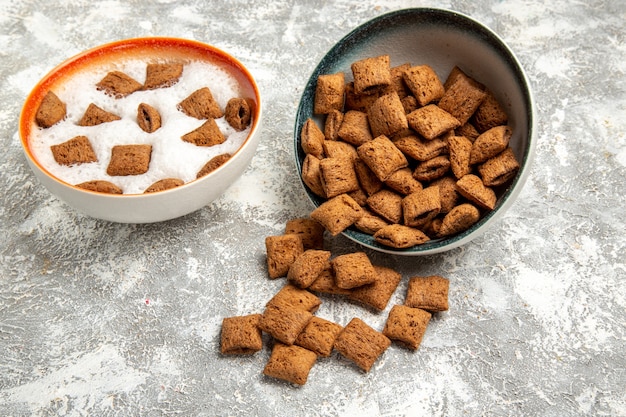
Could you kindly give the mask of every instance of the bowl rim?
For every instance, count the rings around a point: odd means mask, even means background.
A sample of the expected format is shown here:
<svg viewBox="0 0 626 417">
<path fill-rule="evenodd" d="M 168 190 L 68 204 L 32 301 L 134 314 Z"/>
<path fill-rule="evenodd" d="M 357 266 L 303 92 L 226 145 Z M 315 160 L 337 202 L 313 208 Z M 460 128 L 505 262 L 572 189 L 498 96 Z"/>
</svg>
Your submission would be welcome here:
<svg viewBox="0 0 626 417">
<path fill-rule="evenodd" d="M 210 180 L 220 171 L 235 161 L 251 141 L 260 128 L 264 105 L 257 82 L 251 73 L 237 58 L 225 51 L 210 44 L 191 39 L 166 36 L 148 36 L 121 39 L 94 46 L 69 57 L 53 67 L 33 86 L 23 103 L 18 121 L 18 132 L 23 151 L 31 167 L 37 169 L 52 181 L 79 193 L 96 196 L 103 199 L 155 199 L 163 195 L 179 191 Z M 150 193 L 115 194 L 98 192 L 81 188 L 55 176 L 34 157 L 30 148 L 28 133 L 32 127 L 29 126 L 36 111 L 32 105 L 29 109 L 28 104 L 41 94 L 45 87 L 62 77 L 60 71 L 83 61 L 87 61 L 103 50 L 117 52 L 128 49 L 157 48 L 164 43 L 169 48 L 174 48 L 179 45 L 209 54 L 212 60 L 226 64 L 242 74 L 249 84 L 255 99 L 255 114 L 250 131 L 243 142 L 227 161 L 210 173 L 174 188 Z"/>
<path fill-rule="evenodd" d="M 316 77 L 328 70 L 328 57 L 347 51 L 362 38 L 366 36 L 366 32 L 372 29 L 393 27 L 388 23 L 394 19 L 429 18 L 433 24 L 446 25 L 453 23 L 460 23 L 469 27 L 480 36 L 482 40 L 487 42 L 498 51 L 498 55 L 505 59 L 519 83 L 524 102 L 527 108 L 526 117 L 527 130 L 526 143 L 520 163 L 520 168 L 516 176 L 502 193 L 494 209 L 482 216 L 480 220 L 465 231 L 449 238 L 433 239 L 425 243 L 404 249 L 390 248 L 375 242 L 372 236 L 351 228 L 345 230 L 341 234 L 356 243 L 379 252 L 396 255 L 415 256 L 436 254 L 462 246 L 483 233 L 497 221 L 513 203 L 529 176 L 536 146 L 535 133 L 536 133 L 535 102 L 531 83 L 519 60 L 513 51 L 500 36 L 487 26 L 469 15 L 453 10 L 429 7 L 417 7 L 396 10 L 380 15 L 357 26 L 333 45 L 324 55 L 311 74 L 302 92 L 297 110 L 294 126 L 294 144 L 295 166 L 300 182 L 312 204 L 317 207 L 326 200 L 312 193 L 305 184 L 301 176 L 304 151 L 300 146 L 300 134 L 302 126 L 312 112 L 305 114 L 305 97 L 314 90 Z"/>
</svg>

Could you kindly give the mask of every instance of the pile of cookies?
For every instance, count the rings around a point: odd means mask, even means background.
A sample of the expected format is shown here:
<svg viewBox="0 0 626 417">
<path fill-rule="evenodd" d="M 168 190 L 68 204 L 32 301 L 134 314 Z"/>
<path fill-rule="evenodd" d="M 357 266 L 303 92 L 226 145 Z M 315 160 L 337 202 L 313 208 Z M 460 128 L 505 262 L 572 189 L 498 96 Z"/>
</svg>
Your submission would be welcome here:
<svg viewBox="0 0 626 417">
<path fill-rule="evenodd" d="M 190 117 L 205 121 L 200 127 L 181 136 L 181 140 L 198 146 L 209 147 L 223 143 L 227 139 L 219 128 L 215 120 L 222 117 L 238 132 L 247 128 L 251 121 L 253 102 L 240 98 L 231 98 L 223 110 L 217 102 L 207 86 L 195 91 L 177 105 L 177 109 Z M 117 99 L 122 99 L 138 91 L 168 88 L 178 83 L 183 73 L 184 65 L 180 63 L 147 63 L 146 68 L 146 78 L 143 84 L 120 71 L 109 71 L 93 88 Z M 145 174 L 149 169 L 153 145 L 147 144 L 136 144 L 120 145 L 110 144 L 110 161 L 106 169 L 106 174 L 113 177 Z M 58 165 L 73 166 L 98 162 L 98 157 L 88 136 L 80 135 L 49 147 Z M 47 129 L 63 120 L 67 114 L 67 105 L 52 91 L 47 91 L 35 115 L 35 122 L 41 129 Z M 111 122 L 111 129 L 115 129 L 115 121 L 121 120 L 120 116 L 104 109 L 91 102 L 76 125 L 91 127 Z M 147 103 L 139 103 L 136 114 L 136 122 L 140 129 L 149 134 L 153 133 L 162 127 L 161 115 L 156 107 Z M 75 186 L 93 191 L 118 194 L 123 194 L 123 190 L 115 184 L 104 179 L 94 179 L 77 184 Z M 160 191 L 182 185 L 184 181 L 177 178 L 164 178 L 146 188 L 144 192 Z M 230 158 L 230 154 L 223 154 L 213 157 L 197 174 L 197 179 L 205 175 L 218 167 Z"/>
<path fill-rule="evenodd" d="M 312 117 L 306 120 L 300 132 L 300 144 L 306 155 L 302 164 L 301 178 L 311 192 L 325 200 L 311 215 L 334 236 L 351 227 L 373 236 L 376 242 L 388 247 L 403 249 L 424 243 L 432 239 L 446 238 L 467 230 L 485 214 L 495 208 L 498 197 L 519 171 L 520 166 L 509 144 L 512 134 L 507 114 L 492 92 L 458 67 L 454 68 L 443 83 L 430 65 L 413 65 L 409 63 L 390 68 L 390 56 L 383 55 L 359 60 L 351 65 L 353 81 L 347 82 L 344 72 L 320 75 L 317 80 L 313 112 L 323 121 L 320 127 Z"/>
<path fill-rule="evenodd" d="M 220 343 L 221 353 L 227 355 L 251 355 L 263 349 L 263 332 L 272 338 L 272 351 L 263 371 L 265 375 L 300 385 L 305 384 L 311 369 L 319 357 L 329 357 L 334 350 L 351 361 L 366 373 L 392 343 L 414 350 L 418 349 L 433 313 L 448 310 L 449 280 L 438 275 L 410 278 L 404 304 L 394 306 L 390 309 L 383 331 L 374 329 L 357 316 L 344 325 L 313 315 L 322 303 L 321 294 L 335 294 L 379 312 L 384 311 L 403 277 L 391 268 L 373 265 L 364 251 L 334 256 L 323 248 L 324 227 L 311 218 L 298 218 L 288 222 L 283 235 L 269 236 L 265 240 L 268 274 L 271 279 L 286 278 L 286 283 L 267 303 L 263 312 L 223 318 Z"/>
</svg>

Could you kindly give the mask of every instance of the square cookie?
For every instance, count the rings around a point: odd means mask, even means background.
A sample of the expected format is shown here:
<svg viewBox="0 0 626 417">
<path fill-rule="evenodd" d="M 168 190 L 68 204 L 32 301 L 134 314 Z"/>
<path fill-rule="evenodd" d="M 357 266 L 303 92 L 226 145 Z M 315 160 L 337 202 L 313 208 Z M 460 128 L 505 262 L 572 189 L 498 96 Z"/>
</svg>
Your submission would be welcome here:
<svg viewBox="0 0 626 417">
<path fill-rule="evenodd" d="M 350 293 L 349 298 L 362 303 L 375 309 L 381 311 L 385 309 L 389 301 L 399 284 L 402 277 L 401 274 L 390 268 L 379 266 L 374 266 L 376 275 L 376 279 L 373 283 L 356 288 Z"/>
<path fill-rule="evenodd" d="M 274 295 L 267 304 L 267 306 L 272 305 L 285 305 L 304 310 L 313 313 L 318 309 L 321 304 L 321 300 L 309 291 L 297 287 L 291 284 L 286 284 Z"/>
<path fill-rule="evenodd" d="M 417 276 L 409 279 L 405 303 L 406 306 L 417 308 L 432 312 L 448 311 L 448 300 L 449 280 L 439 275 L 433 275 L 422 277 Z"/>
<path fill-rule="evenodd" d="M 282 380 L 299 385 L 304 385 L 307 381 L 309 373 L 317 358 L 316 354 L 302 347 L 293 345 L 289 346 L 281 343 L 276 343 L 273 348 L 269 359 L 263 371 L 264 375 Z"/>
<path fill-rule="evenodd" d="M 394 305 L 389 313 L 383 332 L 390 339 L 410 349 L 415 350 L 419 347 L 431 317 L 430 313 L 424 310 L 418 308 L 414 308 L 402 305 Z"/>
<path fill-rule="evenodd" d="M 287 234 L 276 236 L 268 236 L 265 240 L 267 263 L 269 277 L 273 279 L 283 277 L 287 275 L 290 267 L 298 256 L 302 254 L 304 250 L 301 236 L 294 234 Z"/>
<path fill-rule="evenodd" d="M 298 336 L 296 339 L 295 344 L 314 352 L 319 356 L 326 357 L 330 356 L 336 338 L 343 328 L 341 325 L 319 317 L 313 317 L 302 332 Z"/>
<path fill-rule="evenodd" d="M 376 279 L 376 272 L 366 253 L 362 252 L 357 252 L 336 256 L 331 262 L 335 275 L 335 280 L 338 287 L 345 289 L 352 289 L 367 284 L 373 283 Z"/>
<path fill-rule="evenodd" d="M 275 339 L 287 345 L 292 345 L 300 333 L 306 326 L 313 316 L 310 312 L 303 309 L 296 308 L 290 305 L 270 304 L 265 309 L 259 321 L 259 328 L 263 331 L 269 334 Z"/>
<path fill-rule="evenodd" d="M 377 331 L 358 318 L 353 318 L 337 337 L 335 341 L 334 348 L 345 357 L 354 362 L 363 371 L 368 372 L 379 357 L 390 346 L 391 342 L 389 338 L 383 334 Z"/>
<path fill-rule="evenodd" d="M 140 175 L 148 171 L 151 158 L 152 146 L 145 144 L 137 144 L 135 145 L 118 145 L 113 147 L 111 151 L 111 158 L 106 171 L 108 175 L 115 176 Z"/>
<path fill-rule="evenodd" d="M 263 346 L 262 339 L 262 332 L 258 326 L 261 318 L 261 314 L 253 314 L 245 316 L 225 317 L 222 322 L 221 337 L 221 353 L 232 355 L 249 355 L 261 350 Z"/>
</svg>

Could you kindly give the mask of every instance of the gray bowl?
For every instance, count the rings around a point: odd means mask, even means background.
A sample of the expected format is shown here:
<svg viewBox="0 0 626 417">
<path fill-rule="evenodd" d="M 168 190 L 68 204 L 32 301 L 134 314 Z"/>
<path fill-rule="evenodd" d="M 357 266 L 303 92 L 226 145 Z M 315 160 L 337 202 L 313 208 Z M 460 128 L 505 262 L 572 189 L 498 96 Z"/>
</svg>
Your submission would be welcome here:
<svg viewBox="0 0 626 417">
<path fill-rule="evenodd" d="M 378 244 L 371 236 L 352 228 L 342 232 L 346 237 L 366 247 L 385 253 L 404 255 L 427 255 L 445 251 L 464 245 L 479 236 L 500 219 L 515 200 L 529 174 L 535 146 L 535 136 L 534 102 L 530 84 L 520 63 L 512 51 L 499 36 L 482 24 L 468 16 L 453 11 L 429 8 L 415 8 L 394 11 L 375 18 L 359 26 L 334 45 L 314 70 L 304 89 L 296 116 L 294 136 L 295 156 L 298 173 L 302 173 L 302 165 L 305 155 L 300 145 L 300 132 L 305 121 L 310 117 L 322 127 L 323 119 L 313 114 L 316 80 L 319 75 L 344 72 L 348 83 L 351 79 L 350 63 L 365 58 L 386 54 L 390 55 L 392 67 L 409 61 L 412 65 L 429 64 L 443 81 L 455 65 L 490 89 L 507 111 L 513 134 L 510 144 L 521 166 L 517 176 L 510 182 L 505 190 L 500 190 L 496 207 L 463 233 L 446 238 L 437 239 L 406 249 L 395 249 Z M 325 201 L 313 193 L 302 183 L 312 203 L 317 207 Z"/>
</svg>

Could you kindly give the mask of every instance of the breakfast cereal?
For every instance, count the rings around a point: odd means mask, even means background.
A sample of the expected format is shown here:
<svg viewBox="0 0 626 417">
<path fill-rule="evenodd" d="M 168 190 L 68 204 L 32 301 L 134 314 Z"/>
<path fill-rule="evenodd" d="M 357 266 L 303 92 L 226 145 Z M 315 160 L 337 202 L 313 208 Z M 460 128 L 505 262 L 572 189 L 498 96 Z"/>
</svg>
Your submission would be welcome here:
<svg viewBox="0 0 626 417">
<path fill-rule="evenodd" d="M 416 350 L 420 345 L 427 328 L 429 322 L 432 314 L 424 310 L 403 305 L 394 305 L 390 311 L 382 333 L 393 341 L 412 350 Z"/>
<path fill-rule="evenodd" d="M 314 316 L 296 339 L 294 344 L 307 349 L 322 357 L 329 357 L 332 351 L 335 340 L 338 334 L 343 330 L 342 326 L 334 322 L 318 317 Z"/>
<path fill-rule="evenodd" d="M 334 349 L 353 362 L 364 371 L 368 372 L 376 361 L 387 349 L 392 344 L 388 337 L 372 328 L 359 318 L 355 317 L 344 327 L 342 331 L 335 340 Z"/>
<path fill-rule="evenodd" d="M 291 266 L 295 261 L 304 251 L 301 235 L 291 234 L 286 235 L 270 236 L 266 237 L 265 242 L 266 249 L 268 270 L 271 278 L 277 278 L 286 276 Z"/>
<path fill-rule="evenodd" d="M 431 312 L 438 312 L 448 310 L 448 302 L 449 280 L 439 275 L 433 275 L 429 276 L 416 276 L 409 279 L 405 302 L 406 306 L 422 309 Z"/>
<path fill-rule="evenodd" d="M 137 122 L 140 128 L 145 132 L 149 133 L 153 133 L 161 127 L 161 118 L 160 114 L 157 109 L 150 105 L 145 103 L 140 103 L 137 110 Z"/>
<path fill-rule="evenodd" d="M 263 331 L 269 334 L 275 339 L 287 345 L 292 345 L 295 341 L 297 337 L 306 326 L 313 316 L 310 312 L 290 305 L 273 303 L 266 306 L 259 322 L 259 328 Z"/>
<path fill-rule="evenodd" d="M 35 121 L 38 126 L 43 128 L 47 128 L 52 126 L 65 118 L 66 114 L 66 104 L 60 100 L 58 96 L 53 91 L 48 91 L 44 97 L 35 115 Z"/>
<path fill-rule="evenodd" d="M 93 149 L 89 140 L 86 136 L 77 136 L 65 142 L 51 146 L 51 151 L 56 162 L 61 165 L 72 165 L 93 162 L 97 161 L 97 157 Z"/>
<path fill-rule="evenodd" d="M 118 115 L 114 114 L 103 109 L 92 103 L 91 102 L 82 117 L 78 123 L 79 126 L 95 126 L 100 124 L 118 120 L 122 119 Z"/>
<path fill-rule="evenodd" d="M 264 375 L 282 380 L 299 385 L 304 385 L 307 381 L 309 373 L 316 361 L 317 357 L 316 353 L 302 347 L 294 345 L 287 345 L 277 342 L 274 346 L 269 359 L 263 371 Z"/>
<path fill-rule="evenodd" d="M 261 314 L 251 314 L 246 316 L 227 317 L 223 319 L 221 330 L 220 349 L 222 354 L 229 355 L 250 355 L 261 350 L 263 346 L 262 333 L 259 326 Z"/>
<path fill-rule="evenodd" d="M 298 256 L 290 267 L 287 276 L 288 281 L 301 288 L 306 288 L 312 284 L 323 270 L 327 269 L 330 265 L 329 259 L 331 255 L 329 251 L 313 249 L 308 249 Z"/>
<path fill-rule="evenodd" d="M 97 89 L 103 91 L 108 95 L 118 99 L 125 97 L 141 89 L 143 85 L 128 75 L 121 71 L 113 71 L 106 74 L 106 76 L 96 84 Z"/>
<path fill-rule="evenodd" d="M 374 265 L 376 277 L 375 282 L 354 288 L 347 296 L 352 300 L 357 301 L 374 309 L 380 311 L 384 310 L 387 306 L 389 301 L 396 290 L 402 278 L 401 274 L 391 268 Z"/>
<path fill-rule="evenodd" d="M 315 194 L 329 201 L 340 196 L 343 202 L 333 201 L 333 211 L 327 207 L 314 209 L 315 217 L 333 236 L 350 227 L 370 235 L 381 245 L 396 248 L 406 248 L 467 230 L 496 205 L 498 192 L 519 173 L 520 166 L 509 143 L 512 133 L 506 113 L 492 92 L 457 66 L 452 69 L 443 83 L 432 67 L 426 64 L 404 63 L 391 68 L 388 54 L 362 59 L 351 64 L 353 80 L 344 80 L 344 104 L 323 114 L 324 138 L 321 142 L 323 151 L 312 153 L 310 144 L 303 140 L 302 147 L 306 154 L 301 174 L 304 183 Z M 332 159 L 340 155 L 350 158 L 356 175 L 356 185 L 350 168 L 344 163 L 340 171 L 327 169 L 324 176 L 322 166 L 338 167 Z M 354 207 L 348 219 L 343 214 L 346 200 Z M 344 187 L 323 187 L 329 180 L 341 183 Z M 311 129 L 312 118 L 303 127 L 302 134 Z M 319 76 L 318 83 L 328 83 L 325 74 Z M 350 173 L 350 186 L 345 186 L 346 173 Z M 338 74 L 331 74 L 337 80 Z"/>
<path fill-rule="evenodd" d="M 255 104 L 250 98 L 242 97 L 242 88 L 234 77 L 226 69 L 207 61 L 174 59 L 170 57 L 133 57 L 129 56 L 104 63 L 96 62 L 68 75 L 48 91 L 40 104 L 33 122 L 37 127 L 30 132 L 29 145 L 35 159 L 55 177 L 70 184 L 90 184 L 90 191 L 103 190 L 92 185 L 102 181 L 113 185 L 125 194 L 140 194 L 162 179 L 175 178 L 187 183 L 203 176 L 211 169 L 217 168 L 242 145 L 251 128 L 251 120 Z M 150 146 L 148 170 L 144 172 L 146 158 L 142 157 L 142 169 L 131 169 L 130 175 L 123 175 L 111 162 L 113 147 L 130 145 Z M 80 136 L 89 138 L 96 161 L 88 163 L 57 163 L 52 148 Z M 237 120 L 227 121 L 223 110 L 232 99 L 238 100 Z"/>
<path fill-rule="evenodd" d="M 330 262 L 335 275 L 335 283 L 339 288 L 350 289 L 373 283 L 376 279 L 376 271 L 368 257 L 364 252 L 356 252 L 337 256 Z"/>
</svg>

